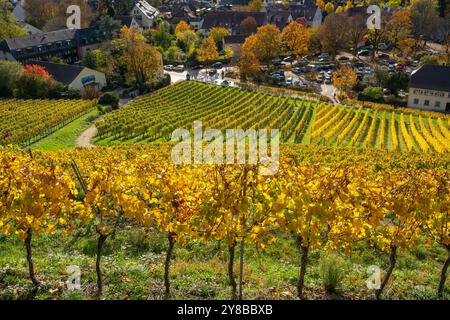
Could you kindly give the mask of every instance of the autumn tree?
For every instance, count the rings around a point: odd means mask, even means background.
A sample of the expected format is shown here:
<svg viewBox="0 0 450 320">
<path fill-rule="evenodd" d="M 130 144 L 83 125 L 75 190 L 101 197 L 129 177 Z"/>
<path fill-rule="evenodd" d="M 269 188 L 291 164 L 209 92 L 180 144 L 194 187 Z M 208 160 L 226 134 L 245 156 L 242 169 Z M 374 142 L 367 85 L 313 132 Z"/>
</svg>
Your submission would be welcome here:
<svg viewBox="0 0 450 320">
<path fill-rule="evenodd" d="M 197 59 L 198 61 L 206 63 L 207 65 L 218 58 L 218 50 L 216 44 L 214 40 L 211 36 L 207 36 L 209 37 L 204 38 L 200 45 L 200 46 L 197 50 Z"/>
<path fill-rule="evenodd" d="M 414 40 L 409 38 L 409 36 L 412 32 L 412 23 L 410 14 L 408 10 L 398 10 L 393 13 L 391 17 L 387 23 L 386 28 L 387 37 L 393 45 L 397 52 L 401 52 L 406 53 L 410 52 L 412 47 L 414 44 Z"/>
<path fill-rule="evenodd" d="M 27 19 L 34 25 L 39 28 L 48 31 L 57 30 L 66 25 L 67 18 L 68 16 L 66 12 L 67 8 L 71 5 L 76 5 L 80 7 L 81 11 L 81 25 L 84 29 L 89 26 L 91 22 L 95 17 L 88 3 L 83 0 L 65 0 L 61 1 L 51 0 L 40 0 L 38 1 L 25 1 L 24 8 Z"/>
<path fill-rule="evenodd" d="M 302 55 L 305 55 L 308 51 L 309 36 L 307 31 L 305 27 L 301 24 L 296 21 L 292 22 L 284 28 L 281 36 L 283 44 L 299 59 Z"/>
<path fill-rule="evenodd" d="M 347 1 L 345 6 L 344 7 L 344 11 L 348 11 L 349 9 L 353 7 L 353 3 L 351 1 Z"/>
<path fill-rule="evenodd" d="M 365 40 L 373 46 L 372 55 L 372 59 L 373 61 L 376 55 L 379 50 L 380 44 L 385 42 L 387 38 L 385 23 L 385 19 L 382 18 L 381 24 L 381 29 L 369 29 L 365 36 Z"/>
<path fill-rule="evenodd" d="M 264 7 L 264 2 L 263 4 L 262 0 L 251 0 L 248 5 L 247 7 L 248 11 L 253 12 L 260 12 Z"/>
<path fill-rule="evenodd" d="M 251 43 L 252 45 L 251 50 L 252 50 L 260 62 L 265 63 L 269 65 L 270 61 L 278 56 L 281 48 L 281 35 L 280 30 L 276 26 L 272 24 L 268 24 L 258 28 L 254 38 L 253 37 Z"/>
<path fill-rule="evenodd" d="M 223 40 L 225 36 L 229 36 L 230 35 L 230 31 L 228 29 L 221 27 L 212 27 L 209 32 L 209 36 L 214 40 L 216 44 L 220 51 L 223 47 Z"/>
<path fill-rule="evenodd" d="M 246 18 L 240 23 L 239 32 L 242 34 L 251 34 L 256 32 L 257 28 L 257 22 L 255 18 L 250 16 Z"/>
<path fill-rule="evenodd" d="M 244 81 L 246 80 L 247 76 L 254 74 L 260 70 L 260 63 L 253 50 L 254 44 L 256 40 L 256 35 L 251 36 L 247 37 L 242 47 L 239 62 L 239 69 L 241 76 Z"/>
<path fill-rule="evenodd" d="M 320 27 L 320 32 L 319 34 L 321 45 L 324 51 L 329 52 L 333 59 L 337 55 L 338 51 L 344 48 L 347 42 L 348 36 L 347 24 L 346 19 L 344 16 L 333 13 L 326 17 L 323 23 Z"/>
<path fill-rule="evenodd" d="M 121 48 L 121 54 L 117 60 L 117 63 L 123 63 L 127 70 L 127 71 L 136 82 L 141 87 L 157 73 L 160 63 L 160 54 L 156 49 L 156 48 L 146 43 L 145 38 L 142 33 L 134 28 L 129 28 L 124 26 L 121 30 L 119 39 L 115 40 L 114 44 Z"/>
<path fill-rule="evenodd" d="M 175 29 L 175 34 L 177 38 L 183 33 L 186 31 L 191 30 L 190 26 L 183 20 L 181 20 L 177 25 Z"/>
<path fill-rule="evenodd" d="M 353 48 L 352 52 L 355 57 L 358 51 L 358 44 L 362 42 L 367 32 L 366 19 L 363 15 L 352 15 L 348 20 L 347 28 L 349 44 L 351 48 Z"/>
<path fill-rule="evenodd" d="M 319 10 L 324 11 L 325 9 L 326 4 L 325 4 L 324 0 L 316 0 L 316 5 L 321 9 Z"/>
<path fill-rule="evenodd" d="M 341 93 L 346 92 L 347 92 L 352 89 L 355 84 L 356 86 L 357 80 L 357 73 L 351 67 L 344 65 L 340 67 L 339 67 L 333 76 L 332 81 L 333 79 L 333 84 Z"/>
<path fill-rule="evenodd" d="M 322 49 L 320 38 L 320 27 L 318 26 L 314 26 L 312 27 L 307 29 L 309 41 L 308 45 L 309 51 L 309 52 L 314 54 L 319 53 L 323 50 Z"/>
<path fill-rule="evenodd" d="M 332 2 L 328 2 L 325 6 L 325 11 L 329 14 L 333 13 L 335 9 L 334 10 L 334 6 Z"/>
<path fill-rule="evenodd" d="M 423 41 L 422 46 L 425 47 L 427 42 L 431 37 L 435 31 L 436 26 L 439 21 L 439 15 L 436 9 L 436 2 L 433 0 L 413 0 L 409 9 L 410 10 L 411 20 L 413 24 L 413 33 L 417 41 Z"/>
</svg>

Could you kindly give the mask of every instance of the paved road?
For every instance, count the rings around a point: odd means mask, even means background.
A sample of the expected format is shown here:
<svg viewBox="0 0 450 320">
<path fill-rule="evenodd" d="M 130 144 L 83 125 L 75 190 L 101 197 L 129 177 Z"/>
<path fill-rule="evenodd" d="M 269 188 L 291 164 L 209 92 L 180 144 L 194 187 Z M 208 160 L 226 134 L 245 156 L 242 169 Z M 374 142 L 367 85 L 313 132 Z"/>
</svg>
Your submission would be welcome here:
<svg viewBox="0 0 450 320">
<path fill-rule="evenodd" d="M 321 84 L 321 90 L 320 94 L 321 94 L 328 97 L 329 98 L 334 102 L 336 103 L 340 103 L 339 102 L 335 97 L 334 95 L 337 94 L 337 90 L 333 85 L 325 84 Z"/>
</svg>

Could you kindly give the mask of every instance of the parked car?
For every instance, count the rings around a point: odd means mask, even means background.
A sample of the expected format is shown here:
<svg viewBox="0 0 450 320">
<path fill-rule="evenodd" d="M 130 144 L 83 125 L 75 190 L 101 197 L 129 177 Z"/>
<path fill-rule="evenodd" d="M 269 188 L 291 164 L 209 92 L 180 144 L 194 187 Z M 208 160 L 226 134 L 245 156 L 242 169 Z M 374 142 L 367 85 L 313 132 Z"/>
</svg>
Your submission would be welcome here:
<svg viewBox="0 0 450 320">
<path fill-rule="evenodd" d="M 166 65 L 162 67 L 164 68 L 163 69 L 167 71 L 172 71 L 174 66 L 172 65 Z"/>
<path fill-rule="evenodd" d="M 279 59 L 276 59 L 272 60 L 272 65 L 276 66 L 280 66 L 282 65 L 282 61 Z"/>
<path fill-rule="evenodd" d="M 285 78 L 284 74 L 278 73 L 279 72 L 274 72 L 270 74 L 270 77 L 276 79 L 278 79 L 280 81 L 284 81 L 285 79 Z"/>
<path fill-rule="evenodd" d="M 184 70 L 184 65 L 178 65 L 173 67 L 173 71 L 179 72 L 183 72 Z"/>
<path fill-rule="evenodd" d="M 285 82 L 288 86 L 293 84 L 293 78 L 292 77 L 288 77 Z"/>
<path fill-rule="evenodd" d="M 389 59 L 390 57 L 388 54 L 384 53 L 380 53 L 379 55 L 378 53 L 378 58 L 383 59 Z"/>
<path fill-rule="evenodd" d="M 227 80 L 223 80 L 221 84 L 223 86 L 229 86 L 230 84 L 231 83 Z"/>
<path fill-rule="evenodd" d="M 342 61 L 348 61 L 351 59 L 349 57 L 345 56 L 341 56 L 339 57 L 335 60 Z"/>
<path fill-rule="evenodd" d="M 332 78 L 329 76 L 328 75 L 325 79 L 325 84 L 332 84 Z"/>
<path fill-rule="evenodd" d="M 283 59 L 283 62 L 293 62 L 294 61 L 294 57 L 290 56 L 286 57 Z"/>
<path fill-rule="evenodd" d="M 389 71 L 393 72 L 395 69 L 395 64 L 390 63 L 388 66 L 389 70 Z"/>
<path fill-rule="evenodd" d="M 370 66 L 367 66 L 365 69 L 365 74 L 370 74 L 372 71 Z"/>
<path fill-rule="evenodd" d="M 365 49 L 358 51 L 357 55 L 360 56 L 368 56 L 370 53 L 370 51 L 366 49 Z"/>
<path fill-rule="evenodd" d="M 292 83 L 296 86 L 302 86 L 303 85 L 301 81 L 297 80 L 296 80 Z"/>
<path fill-rule="evenodd" d="M 301 71 L 303 70 L 299 67 L 294 67 L 293 69 L 292 67 L 292 72 L 296 74 L 303 72 Z"/>
<path fill-rule="evenodd" d="M 216 62 L 212 64 L 211 67 L 215 69 L 219 69 L 223 67 L 223 64 L 220 62 Z"/>
<path fill-rule="evenodd" d="M 360 74 L 362 74 L 364 71 L 363 67 L 358 67 L 357 69 L 357 73 Z"/>
<path fill-rule="evenodd" d="M 403 64 L 398 64 L 398 62 L 395 66 L 395 69 L 398 71 L 403 71 L 405 67 Z"/>
<path fill-rule="evenodd" d="M 213 76 L 217 74 L 217 70 L 215 69 L 211 69 L 210 71 L 209 69 L 209 73 L 208 71 L 209 76 Z"/>
<path fill-rule="evenodd" d="M 385 43 L 381 43 L 378 45 L 378 49 L 381 50 L 387 50 L 388 48 L 388 47 Z"/>
<path fill-rule="evenodd" d="M 320 84 L 321 82 L 322 84 L 324 80 L 322 75 L 319 75 L 316 80 L 316 82 Z"/>
</svg>

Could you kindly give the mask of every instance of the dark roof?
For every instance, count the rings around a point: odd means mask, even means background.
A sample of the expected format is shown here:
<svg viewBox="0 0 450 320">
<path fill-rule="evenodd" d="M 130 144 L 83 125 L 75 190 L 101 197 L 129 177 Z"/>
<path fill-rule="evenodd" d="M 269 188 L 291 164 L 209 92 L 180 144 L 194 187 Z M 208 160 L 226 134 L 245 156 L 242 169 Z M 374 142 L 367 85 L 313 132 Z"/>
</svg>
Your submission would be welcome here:
<svg viewBox="0 0 450 320">
<path fill-rule="evenodd" d="M 204 29 L 209 29 L 214 27 L 237 28 L 244 19 L 250 16 L 256 19 L 257 25 L 258 26 L 265 24 L 266 20 L 266 13 L 262 12 L 250 12 L 228 11 L 211 11 L 206 13 L 202 27 Z"/>
<path fill-rule="evenodd" d="M 82 40 L 90 40 L 89 43 L 96 42 L 100 42 L 101 38 L 95 28 L 86 28 L 82 29 L 65 29 L 49 32 L 33 34 L 25 36 L 7 39 L 0 43 L 0 49 L 13 51 L 11 50 L 21 49 L 58 42 L 67 41 L 74 41 L 71 45 L 75 45 L 77 41 L 80 44 L 84 44 Z"/>
<path fill-rule="evenodd" d="M 244 40 L 250 35 L 246 34 L 242 34 L 244 35 L 235 35 L 225 36 L 224 39 L 224 43 L 227 44 L 242 44 L 246 41 Z"/>
<path fill-rule="evenodd" d="M 219 3 L 221 5 L 237 5 L 246 6 L 251 1 L 249 0 L 220 0 Z"/>
<path fill-rule="evenodd" d="M 125 26 L 130 27 L 133 19 L 133 18 L 134 17 L 130 16 L 117 15 L 112 18 L 115 20 L 116 20 L 120 21 L 121 25 L 121 26 Z"/>
<path fill-rule="evenodd" d="M 56 63 L 40 61 L 31 61 L 26 64 L 38 65 L 44 67 L 53 77 L 56 81 L 60 82 L 66 86 L 70 85 L 76 78 L 85 68 L 85 67 L 77 65 L 72 65 Z"/>
<path fill-rule="evenodd" d="M 289 22 L 289 17 L 291 17 L 291 13 L 289 11 L 285 10 L 268 10 L 267 13 L 267 23 L 270 24 L 275 24 L 281 31 Z"/>
<path fill-rule="evenodd" d="M 44 33 L 34 34 L 21 37 L 11 38 L 5 40 L 6 44 L 10 50 L 20 49 L 50 43 L 61 41 L 70 40 L 74 39 L 76 34 L 77 30 L 73 29 L 69 30 L 70 29 L 64 29 L 66 30 L 61 30 Z"/>
<path fill-rule="evenodd" d="M 412 73 L 410 82 L 409 86 L 413 88 L 417 88 L 434 90 L 450 92 L 450 66 L 437 65 L 425 64 L 416 70 Z"/>
<path fill-rule="evenodd" d="M 316 13 L 318 8 L 316 5 L 312 4 L 305 4 L 303 5 L 291 5 L 289 6 L 289 10 L 294 20 L 296 20 L 299 18 L 303 17 L 307 19 L 307 21 L 312 21 Z"/>
</svg>

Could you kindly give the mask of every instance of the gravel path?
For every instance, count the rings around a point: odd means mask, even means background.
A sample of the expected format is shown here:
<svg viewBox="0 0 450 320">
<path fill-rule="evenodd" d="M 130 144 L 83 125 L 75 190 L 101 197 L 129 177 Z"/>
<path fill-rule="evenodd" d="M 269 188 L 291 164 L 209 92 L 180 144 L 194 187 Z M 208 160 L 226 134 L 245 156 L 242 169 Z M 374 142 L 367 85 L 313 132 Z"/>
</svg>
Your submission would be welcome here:
<svg viewBox="0 0 450 320">
<path fill-rule="evenodd" d="M 97 131 L 97 129 L 94 124 L 87 129 L 78 137 L 76 141 L 76 145 L 79 147 L 88 148 L 92 148 L 96 146 L 91 143 L 92 138 L 96 135 Z"/>
</svg>

